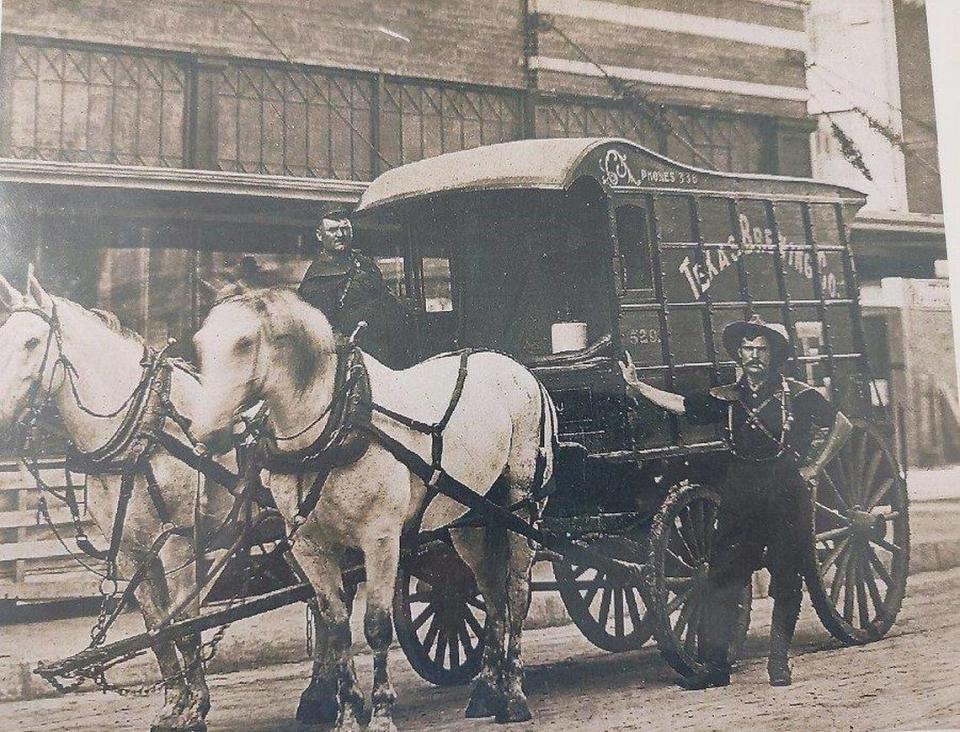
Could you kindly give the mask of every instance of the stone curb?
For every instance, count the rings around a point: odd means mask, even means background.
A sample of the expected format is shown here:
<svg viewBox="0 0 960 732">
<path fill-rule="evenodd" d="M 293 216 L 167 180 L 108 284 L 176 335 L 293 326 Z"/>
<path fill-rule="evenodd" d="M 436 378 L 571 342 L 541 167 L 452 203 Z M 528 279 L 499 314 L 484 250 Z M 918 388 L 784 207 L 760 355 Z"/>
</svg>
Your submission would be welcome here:
<svg viewBox="0 0 960 732">
<path fill-rule="evenodd" d="M 308 661 L 303 637 L 278 638 L 273 642 L 253 645 L 231 638 L 229 633 L 224 639 L 216 655 L 208 665 L 208 674 L 221 674 L 278 664 Z M 32 672 L 36 662 L 0 661 L 0 703 L 58 696 L 57 692 Z M 910 575 L 945 570 L 960 566 L 960 538 L 913 545 L 911 549 Z M 532 629 L 563 626 L 571 623 L 559 597 L 554 593 L 534 594 L 525 628 Z M 145 654 L 124 664 L 124 674 L 121 679 L 115 671 L 112 677 L 115 681 L 132 686 L 150 683 L 158 677 L 155 662 L 151 656 Z M 766 583 L 761 576 L 755 584 L 755 596 L 765 596 Z M 354 637 L 363 639 L 361 626 L 354 621 Z M 361 642 L 355 644 L 355 650 L 362 650 L 366 646 Z M 362 612 L 354 612 L 355 621 L 362 617 Z"/>
</svg>

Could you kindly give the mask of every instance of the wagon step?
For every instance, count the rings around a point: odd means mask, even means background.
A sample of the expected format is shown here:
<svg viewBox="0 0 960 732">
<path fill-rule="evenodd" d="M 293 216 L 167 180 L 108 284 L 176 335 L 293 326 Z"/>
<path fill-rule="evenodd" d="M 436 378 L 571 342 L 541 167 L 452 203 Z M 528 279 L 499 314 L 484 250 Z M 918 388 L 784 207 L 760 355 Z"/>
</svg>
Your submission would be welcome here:
<svg viewBox="0 0 960 732">
<path fill-rule="evenodd" d="M 68 658 L 47 663 L 40 662 L 33 672 L 48 681 L 57 678 L 64 678 L 83 670 L 104 665 L 116 659 L 134 655 L 161 641 L 174 640 L 181 637 L 217 627 L 245 618 L 264 613 L 292 603 L 309 600 L 315 594 L 309 584 L 303 583 L 270 592 L 232 607 L 223 608 L 200 616 L 171 623 L 153 632 L 145 632 L 99 647 L 86 649 Z"/>
</svg>

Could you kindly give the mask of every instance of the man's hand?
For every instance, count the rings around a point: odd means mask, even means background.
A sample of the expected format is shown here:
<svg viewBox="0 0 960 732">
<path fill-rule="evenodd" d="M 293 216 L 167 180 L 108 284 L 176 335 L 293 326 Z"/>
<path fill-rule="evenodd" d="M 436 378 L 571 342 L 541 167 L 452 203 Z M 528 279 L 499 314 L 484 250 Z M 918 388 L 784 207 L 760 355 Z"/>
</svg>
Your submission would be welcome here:
<svg viewBox="0 0 960 732">
<path fill-rule="evenodd" d="M 624 353 L 625 360 L 619 363 L 620 369 L 627 386 L 629 393 L 641 396 L 656 405 L 672 413 L 680 415 L 685 413 L 685 406 L 683 396 L 658 389 L 640 380 L 637 376 L 636 367 L 628 351 Z"/>
<path fill-rule="evenodd" d="M 625 360 L 618 363 L 625 381 L 630 388 L 640 391 L 642 387 L 636 372 L 636 367 L 629 352 L 624 351 Z"/>
</svg>

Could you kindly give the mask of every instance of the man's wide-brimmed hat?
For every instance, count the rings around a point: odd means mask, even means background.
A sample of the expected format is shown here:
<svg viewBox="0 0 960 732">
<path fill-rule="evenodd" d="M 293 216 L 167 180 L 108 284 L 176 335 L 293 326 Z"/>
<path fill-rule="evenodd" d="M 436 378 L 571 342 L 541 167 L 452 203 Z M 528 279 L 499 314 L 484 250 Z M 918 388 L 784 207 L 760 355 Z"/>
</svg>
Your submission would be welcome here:
<svg viewBox="0 0 960 732">
<path fill-rule="evenodd" d="M 753 315 L 750 320 L 732 322 L 725 327 L 722 334 L 722 342 L 729 355 L 735 360 L 739 361 L 739 348 L 744 338 L 752 339 L 762 335 L 768 339 L 771 349 L 772 361 L 774 365 L 781 365 L 791 356 L 792 349 L 786 329 L 781 323 L 767 323 L 758 315 Z"/>
</svg>

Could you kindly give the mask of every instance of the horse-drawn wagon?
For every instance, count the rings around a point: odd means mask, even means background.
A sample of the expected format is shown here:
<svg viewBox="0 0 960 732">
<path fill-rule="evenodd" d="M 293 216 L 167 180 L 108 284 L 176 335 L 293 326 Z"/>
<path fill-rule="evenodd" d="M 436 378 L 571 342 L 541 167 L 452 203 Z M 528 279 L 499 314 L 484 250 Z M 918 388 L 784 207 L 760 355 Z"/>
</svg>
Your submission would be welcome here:
<svg viewBox="0 0 960 732">
<path fill-rule="evenodd" d="M 813 494 L 815 542 L 807 583 L 816 611 L 830 633 L 847 644 L 880 639 L 893 624 L 904 594 L 909 553 L 908 505 L 904 480 L 876 415 L 863 339 L 856 277 L 845 225 L 866 199 L 856 191 L 806 180 L 709 172 L 683 166 L 622 139 L 556 139 L 508 143 L 440 156 L 389 171 L 370 184 L 352 219 L 359 247 L 378 263 L 386 281 L 414 312 L 415 338 L 421 359 L 463 350 L 443 419 L 431 423 L 376 404 L 351 361 L 343 356 L 329 405 L 300 434 L 319 425 L 324 431 L 301 451 L 310 464 L 324 462 L 319 450 L 356 428 L 377 442 L 431 489 L 470 510 L 453 524 L 404 533 L 392 613 L 400 644 L 417 673 L 437 685 L 466 682 L 482 668 L 486 608 L 473 573 L 454 548 L 451 530 L 497 525 L 525 538 L 540 558 L 552 561 L 553 579 L 533 582 L 533 589 L 558 591 L 571 617 L 591 643 L 611 652 L 638 649 L 653 635 L 664 658 L 683 676 L 703 671 L 699 637 L 719 499 L 714 484 L 729 456 L 719 428 L 694 426 L 629 397 L 618 365 L 628 351 L 645 381 L 682 393 L 732 381 L 736 366 L 721 353 L 720 334 L 726 324 L 756 314 L 785 325 L 796 354 L 789 366 L 856 420 L 857 428 Z M 542 440 L 538 452 L 551 451 L 552 487 L 543 510 L 496 501 L 468 489 L 441 467 L 443 433 L 463 391 L 471 348 L 509 355 L 533 371 L 550 396 L 539 397 L 539 437 L 559 436 L 555 450 Z M 47 677 L 73 672 L 92 660 L 101 665 L 178 633 L 194 633 L 226 621 L 311 597 L 304 585 L 261 595 L 211 615 L 174 623 L 170 613 L 152 634 L 42 669 Z M 369 427 L 371 408 L 434 441 L 433 460 Z M 322 466 L 305 495 L 298 485 L 293 531 L 306 523 L 332 466 Z M 744 587 L 739 625 L 741 639 L 749 623 L 750 587 Z M 238 335 L 235 351 L 262 357 L 245 336 Z M 350 411 L 361 402 L 368 408 L 362 425 Z M 210 464 L 181 451 L 179 457 L 202 469 Z M 341 420 L 331 434 L 321 422 L 330 414 Z"/>
</svg>

